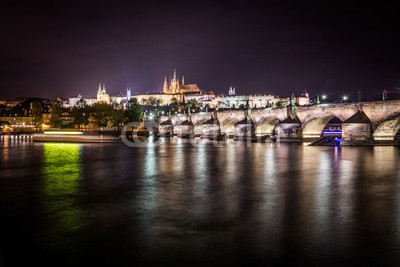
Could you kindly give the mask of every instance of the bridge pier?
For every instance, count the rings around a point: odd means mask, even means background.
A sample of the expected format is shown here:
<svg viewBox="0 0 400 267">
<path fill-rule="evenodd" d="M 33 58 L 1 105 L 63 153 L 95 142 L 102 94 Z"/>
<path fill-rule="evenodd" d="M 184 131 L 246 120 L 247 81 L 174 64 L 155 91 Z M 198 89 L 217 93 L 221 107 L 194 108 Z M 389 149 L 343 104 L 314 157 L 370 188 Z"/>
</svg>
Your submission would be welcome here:
<svg viewBox="0 0 400 267">
<path fill-rule="evenodd" d="M 293 119 L 289 117 L 289 118 L 286 119 L 277 124 L 277 139 L 281 142 L 301 142 L 302 140 L 302 125 L 301 121 L 297 118 Z"/>
<path fill-rule="evenodd" d="M 342 137 L 341 146 L 362 145 L 373 145 L 373 142 L 372 122 L 362 110 L 342 123 Z"/>
<path fill-rule="evenodd" d="M 204 139 L 218 139 L 222 137 L 220 129 L 220 124 L 218 120 L 218 119 L 211 118 L 211 119 L 207 121 L 202 124 L 202 133 L 200 137 Z"/>
<path fill-rule="evenodd" d="M 192 122 L 188 120 L 186 120 L 177 126 L 178 129 L 177 136 L 183 138 L 189 138 L 193 136 L 194 136 L 194 126 Z"/>
<path fill-rule="evenodd" d="M 234 140 L 251 140 L 255 139 L 255 127 L 254 122 L 250 119 L 252 118 L 246 118 L 234 124 Z"/>
<path fill-rule="evenodd" d="M 159 135 L 162 136 L 173 136 L 174 134 L 174 128 L 171 120 L 167 120 L 163 122 L 162 122 L 159 127 Z"/>
</svg>

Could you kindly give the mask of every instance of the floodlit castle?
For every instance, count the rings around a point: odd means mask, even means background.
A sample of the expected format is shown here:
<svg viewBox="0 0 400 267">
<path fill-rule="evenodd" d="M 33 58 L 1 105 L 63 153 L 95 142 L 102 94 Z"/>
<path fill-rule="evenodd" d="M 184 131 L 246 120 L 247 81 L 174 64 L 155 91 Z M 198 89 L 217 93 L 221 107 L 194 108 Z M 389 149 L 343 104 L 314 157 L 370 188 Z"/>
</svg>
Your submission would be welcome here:
<svg viewBox="0 0 400 267">
<path fill-rule="evenodd" d="M 163 93 L 166 94 L 197 94 L 201 93 L 200 89 L 198 88 L 197 84 L 185 84 L 183 75 L 182 78 L 181 84 L 178 78 L 177 80 L 176 73 L 176 69 L 174 69 L 174 71 L 173 78 L 170 78 L 169 84 L 167 81 L 167 77 L 165 77 L 163 88 Z"/>
</svg>

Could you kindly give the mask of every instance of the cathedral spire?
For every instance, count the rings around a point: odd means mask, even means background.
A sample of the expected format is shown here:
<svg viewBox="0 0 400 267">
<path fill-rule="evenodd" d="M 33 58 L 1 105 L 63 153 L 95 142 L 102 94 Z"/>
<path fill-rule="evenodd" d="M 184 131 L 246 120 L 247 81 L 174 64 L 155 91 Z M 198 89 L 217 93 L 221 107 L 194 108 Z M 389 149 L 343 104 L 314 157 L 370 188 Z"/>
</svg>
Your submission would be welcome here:
<svg viewBox="0 0 400 267">
<path fill-rule="evenodd" d="M 182 85 L 184 85 L 184 76 L 182 76 Z"/>
<path fill-rule="evenodd" d="M 165 77 L 163 88 L 163 91 L 166 95 L 168 92 L 168 84 L 166 76 Z"/>
<path fill-rule="evenodd" d="M 173 81 L 176 82 L 176 70 L 174 67 L 174 72 Z"/>
</svg>

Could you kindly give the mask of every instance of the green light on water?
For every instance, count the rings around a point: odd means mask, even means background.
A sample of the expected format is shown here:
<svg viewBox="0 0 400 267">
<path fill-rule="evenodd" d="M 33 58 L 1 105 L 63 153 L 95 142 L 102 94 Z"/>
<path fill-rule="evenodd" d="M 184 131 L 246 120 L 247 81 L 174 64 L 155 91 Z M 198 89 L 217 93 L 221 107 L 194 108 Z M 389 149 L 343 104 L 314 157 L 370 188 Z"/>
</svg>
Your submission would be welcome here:
<svg viewBox="0 0 400 267">
<path fill-rule="evenodd" d="M 43 175 L 44 179 L 42 189 L 43 206 L 44 212 L 50 220 L 48 231 L 43 238 L 43 242 L 51 244 L 53 249 L 59 249 L 66 245 L 72 245 L 75 241 L 74 236 L 85 224 L 86 214 L 80 209 L 78 200 L 82 193 L 82 189 L 80 185 L 82 178 L 82 168 L 80 160 L 83 147 L 81 144 L 70 144 L 46 143 L 42 145 L 44 150 Z"/>
</svg>

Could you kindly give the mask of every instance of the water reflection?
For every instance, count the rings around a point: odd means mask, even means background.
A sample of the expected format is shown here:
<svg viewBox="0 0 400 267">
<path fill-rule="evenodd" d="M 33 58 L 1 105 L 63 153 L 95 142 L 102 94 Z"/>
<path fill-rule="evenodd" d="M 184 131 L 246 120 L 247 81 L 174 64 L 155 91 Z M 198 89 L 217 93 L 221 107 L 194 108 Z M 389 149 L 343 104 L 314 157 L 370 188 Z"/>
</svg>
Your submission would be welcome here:
<svg viewBox="0 0 400 267">
<path fill-rule="evenodd" d="M 41 197 L 43 201 L 43 211 L 49 219 L 50 223 L 44 235 L 43 244 L 51 244 L 51 249 L 59 249 L 62 247 L 74 250 L 73 236 L 79 233 L 85 225 L 85 212 L 81 210 L 78 203 L 82 193 L 81 183 L 82 179 L 82 175 L 81 156 L 83 147 L 79 144 L 44 143 L 43 146 L 43 183 L 41 189 Z"/>
<path fill-rule="evenodd" d="M 42 183 L 36 201 L 26 201 L 26 205 L 39 217 L 40 229 L 35 231 L 36 236 L 34 245 L 41 244 L 43 255 L 49 255 L 55 250 L 64 257 L 84 247 L 91 256 L 100 254 L 117 264 L 122 262 L 153 264 L 172 264 L 196 262 L 203 263 L 237 264 L 251 260 L 255 263 L 310 263 L 317 264 L 334 263 L 341 264 L 358 262 L 379 263 L 373 258 L 383 258 L 382 263 L 397 263 L 400 246 L 400 150 L 395 147 L 348 147 L 338 148 L 285 145 L 274 146 L 245 143 L 215 147 L 210 143 L 200 142 L 194 147 L 183 139 L 173 143 L 165 142 L 158 146 L 149 144 L 145 147 L 131 148 L 115 144 L 88 145 L 68 144 L 38 144 L 25 147 L 13 147 L 1 161 L 7 167 L 0 182 L 10 190 L 23 186 L 30 179 L 31 167 L 17 165 L 18 155 L 29 161 L 29 157 L 40 159 L 41 173 L 31 175 Z M 8 199 L 0 198 L 0 211 L 7 213 L 5 206 L 12 206 L 10 194 Z M 15 175 L 17 167 L 24 170 Z"/>
</svg>

